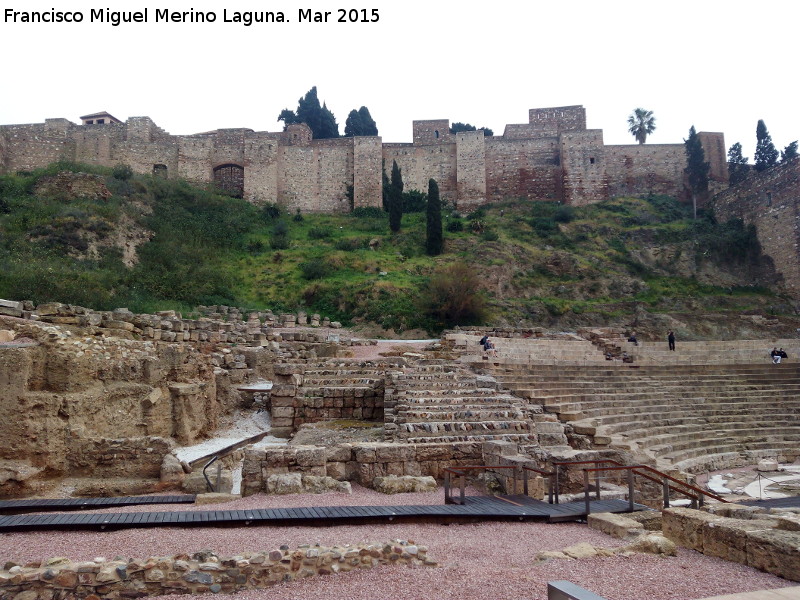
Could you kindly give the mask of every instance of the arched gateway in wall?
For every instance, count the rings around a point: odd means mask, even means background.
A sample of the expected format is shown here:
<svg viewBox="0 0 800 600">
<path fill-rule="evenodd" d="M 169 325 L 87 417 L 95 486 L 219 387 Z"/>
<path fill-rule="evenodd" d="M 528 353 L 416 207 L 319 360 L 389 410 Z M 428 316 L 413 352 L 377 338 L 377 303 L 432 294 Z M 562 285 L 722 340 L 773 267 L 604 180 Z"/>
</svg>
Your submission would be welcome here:
<svg viewBox="0 0 800 600">
<path fill-rule="evenodd" d="M 235 164 L 224 164 L 214 168 L 214 183 L 222 190 L 237 198 L 242 198 L 244 190 L 244 168 Z"/>
</svg>

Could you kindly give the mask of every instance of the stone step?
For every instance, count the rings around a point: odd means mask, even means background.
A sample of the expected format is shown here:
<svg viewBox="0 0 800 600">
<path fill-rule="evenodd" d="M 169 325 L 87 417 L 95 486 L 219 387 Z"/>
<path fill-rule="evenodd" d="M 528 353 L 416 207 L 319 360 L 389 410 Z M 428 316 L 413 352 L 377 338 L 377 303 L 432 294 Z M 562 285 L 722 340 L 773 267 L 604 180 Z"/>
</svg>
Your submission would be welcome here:
<svg viewBox="0 0 800 600">
<path fill-rule="evenodd" d="M 470 422 L 487 420 L 492 421 L 501 420 L 505 421 L 515 419 L 523 419 L 524 415 L 521 410 L 497 410 L 475 409 L 468 409 L 457 411 L 440 411 L 423 410 L 398 412 L 398 418 L 396 422 L 429 422 L 430 420 L 441 421 L 458 421 L 462 422 L 466 421 Z"/>
<path fill-rule="evenodd" d="M 527 421 L 517 420 L 493 420 L 478 422 L 452 421 L 433 421 L 398 424 L 398 431 L 412 433 L 419 435 L 436 435 L 448 432 L 464 432 L 473 435 L 480 435 L 486 433 L 521 432 L 530 432 L 533 428 L 533 424 Z"/>
</svg>

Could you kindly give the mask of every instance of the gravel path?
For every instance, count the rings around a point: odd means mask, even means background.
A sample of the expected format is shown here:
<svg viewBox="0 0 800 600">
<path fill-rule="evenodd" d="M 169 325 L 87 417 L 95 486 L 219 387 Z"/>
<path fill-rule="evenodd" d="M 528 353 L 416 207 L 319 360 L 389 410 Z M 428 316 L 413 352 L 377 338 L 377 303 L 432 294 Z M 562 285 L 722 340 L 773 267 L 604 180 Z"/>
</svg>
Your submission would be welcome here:
<svg viewBox="0 0 800 600">
<path fill-rule="evenodd" d="M 493 522 L 455 525 L 407 524 L 324 527 L 299 527 L 134 529 L 110 532 L 35 532 L 0 535 L 0 564 L 9 560 L 21 563 L 56 556 L 66 556 L 76 561 L 119 556 L 142 558 L 211 549 L 222 555 L 310 543 L 326 545 L 406 539 L 428 546 L 430 556 L 441 564 L 433 570 L 384 567 L 347 574 L 297 581 L 271 589 L 243 592 L 234 596 L 236 600 L 284 600 L 322 598 L 357 600 L 382 600 L 397 597 L 407 600 L 440 600 L 445 597 L 462 600 L 545 600 L 547 580 L 568 579 L 611 600 L 685 600 L 722 594 L 790 586 L 796 584 L 758 571 L 680 548 L 678 557 L 664 558 L 649 555 L 621 556 L 533 564 L 532 557 L 538 551 L 559 549 L 579 542 L 608 547 L 622 546 L 622 542 L 579 524 L 552 524 Z M 195 507 L 177 505 L 169 510 L 219 510 L 302 506 L 436 504 L 443 502 L 443 493 L 386 496 L 354 485 L 353 495 L 339 494 L 280 496 L 255 495 L 233 503 Z M 126 507 L 125 512 L 152 510 L 152 506 Z M 171 595 L 164 600 L 190 600 Z M 96 512 L 117 512 L 110 509 Z"/>
</svg>

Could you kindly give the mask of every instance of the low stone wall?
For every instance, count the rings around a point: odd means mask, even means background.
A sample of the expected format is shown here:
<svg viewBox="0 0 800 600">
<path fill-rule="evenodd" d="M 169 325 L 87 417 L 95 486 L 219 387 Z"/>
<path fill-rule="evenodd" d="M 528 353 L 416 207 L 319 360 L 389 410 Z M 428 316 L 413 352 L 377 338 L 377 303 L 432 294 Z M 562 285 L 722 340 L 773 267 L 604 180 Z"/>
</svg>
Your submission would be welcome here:
<svg viewBox="0 0 800 600">
<path fill-rule="evenodd" d="M 37 564 L 29 563 L 23 566 L 7 562 L 0 571 L 0 598 L 23 600 L 51 600 L 55 598 L 108 598 L 156 596 L 172 594 L 233 593 L 242 590 L 264 588 L 301 578 L 340 573 L 382 565 L 437 566 L 436 562 L 427 557 L 427 548 L 408 541 L 393 540 L 386 543 L 328 547 L 302 546 L 292 551 L 285 546 L 269 552 L 245 553 L 232 557 L 219 557 L 210 551 L 166 557 L 106 561 L 100 558 L 90 562 L 74 563 L 65 558 L 53 558 Z"/>
<path fill-rule="evenodd" d="M 246 448 L 242 475 L 242 494 L 246 496 L 267 491 L 267 481 L 270 475 L 298 472 L 310 475 L 329 476 L 338 480 L 354 481 L 366 487 L 372 487 L 374 479 L 379 476 L 394 475 L 432 476 L 437 479 L 443 478 L 443 469 L 450 466 L 463 466 L 479 464 L 482 459 L 482 444 L 478 442 L 427 444 L 396 444 L 376 443 L 344 444 L 329 448 L 313 446 L 285 446 L 277 448 Z"/>
<path fill-rule="evenodd" d="M 677 544 L 708 555 L 739 563 L 795 581 L 800 581 L 800 533 L 797 519 L 777 517 L 763 512 L 756 512 L 750 507 L 738 507 L 725 505 L 728 514 L 737 516 L 725 516 L 687 508 L 671 508 L 663 511 L 662 522 L 663 534 Z"/>
</svg>

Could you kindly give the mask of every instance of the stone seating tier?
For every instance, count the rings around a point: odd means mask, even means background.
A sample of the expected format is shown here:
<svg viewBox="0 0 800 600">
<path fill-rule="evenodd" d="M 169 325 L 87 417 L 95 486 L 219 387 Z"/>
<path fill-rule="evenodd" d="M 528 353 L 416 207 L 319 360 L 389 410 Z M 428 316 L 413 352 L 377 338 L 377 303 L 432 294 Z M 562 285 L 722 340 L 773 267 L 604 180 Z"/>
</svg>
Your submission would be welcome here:
<svg viewBox="0 0 800 600">
<path fill-rule="evenodd" d="M 637 368 L 578 368 L 552 365 L 540 367 L 532 374 L 527 366 L 503 364 L 481 365 L 481 372 L 494 374 L 503 386 L 565 422 L 574 424 L 576 433 L 587 436 L 600 447 L 628 448 L 640 454 L 642 460 L 658 460 L 662 466 L 668 463 L 694 471 L 705 470 L 704 455 L 709 457 L 707 464 L 718 466 L 729 460 L 737 464 L 756 453 L 778 455 L 789 458 L 800 455 L 800 369 L 797 364 L 768 364 L 694 365 L 677 371 L 671 366 L 644 366 Z"/>
</svg>

